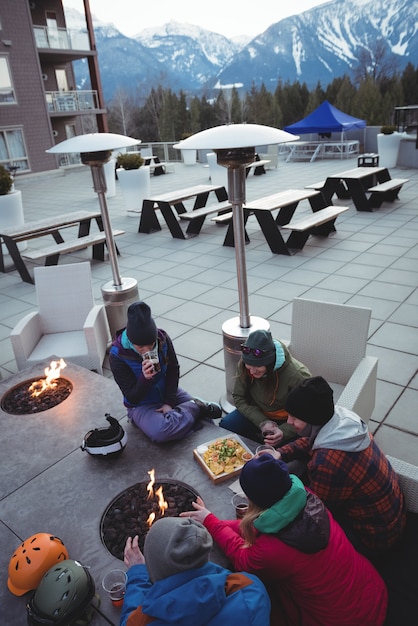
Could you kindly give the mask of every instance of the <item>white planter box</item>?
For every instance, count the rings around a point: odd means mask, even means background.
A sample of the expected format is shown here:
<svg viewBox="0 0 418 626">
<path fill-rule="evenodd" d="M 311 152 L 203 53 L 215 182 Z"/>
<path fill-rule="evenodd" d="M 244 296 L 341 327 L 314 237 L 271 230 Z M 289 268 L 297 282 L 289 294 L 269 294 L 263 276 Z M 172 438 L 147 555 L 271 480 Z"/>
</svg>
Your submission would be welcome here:
<svg viewBox="0 0 418 626">
<path fill-rule="evenodd" d="M 196 150 L 184 150 L 182 149 L 181 151 L 184 164 L 187 165 L 192 165 L 196 164 L 196 160 L 197 156 L 196 154 Z"/>
<path fill-rule="evenodd" d="M 149 166 L 143 166 L 135 170 L 124 170 L 122 167 L 117 169 L 118 180 L 119 180 L 127 211 L 132 211 L 136 213 L 140 212 L 142 209 L 143 200 L 150 196 L 150 170 Z"/>
<path fill-rule="evenodd" d="M 389 135 L 381 133 L 377 133 L 377 140 L 379 159 L 379 165 L 383 167 L 391 168 L 396 166 L 398 157 L 400 142 L 402 137 L 401 133 L 395 132 Z"/>
<path fill-rule="evenodd" d="M 116 158 L 111 157 L 109 161 L 103 165 L 104 170 L 106 186 L 107 189 L 106 194 L 106 198 L 115 197 L 116 195 L 116 179 L 115 172 Z"/>
<path fill-rule="evenodd" d="M 14 190 L 5 195 L 0 195 L 0 227 L 5 228 L 24 225 L 24 217 L 22 199 L 22 194 L 20 190 Z M 25 250 L 27 247 L 27 242 L 22 242 L 18 244 L 19 250 Z M 2 249 L 4 255 L 8 253 L 6 246 L 2 243 Z"/>
</svg>

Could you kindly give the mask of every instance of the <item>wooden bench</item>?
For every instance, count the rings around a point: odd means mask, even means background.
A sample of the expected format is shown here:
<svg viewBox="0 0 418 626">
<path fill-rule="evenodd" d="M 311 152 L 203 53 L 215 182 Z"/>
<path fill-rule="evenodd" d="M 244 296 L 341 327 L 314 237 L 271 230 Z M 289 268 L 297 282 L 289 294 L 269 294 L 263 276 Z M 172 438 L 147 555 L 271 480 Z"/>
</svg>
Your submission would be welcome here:
<svg viewBox="0 0 418 626">
<path fill-rule="evenodd" d="M 28 260 L 35 261 L 45 257 L 45 265 L 57 265 L 60 254 L 68 253 L 86 248 L 91 246 L 93 248 L 92 255 L 95 260 L 104 261 L 104 247 L 106 240 L 104 232 L 100 232 L 94 234 L 85 236 L 60 243 L 56 243 L 47 247 L 33 250 L 29 250 L 22 252 L 21 256 Z M 115 237 L 126 233 L 123 230 L 113 230 L 113 236 Z"/>
<path fill-rule="evenodd" d="M 368 188 L 366 192 L 371 192 L 369 199 L 369 206 L 372 208 L 379 208 L 385 200 L 386 201 L 393 202 L 398 196 L 398 194 L 404 183 L 408 182 L 409 179 L 394 178 L 376 185 Z"/>
<path fill-rule="evenodd" d="M 305 187 L 303 188 L 309 189 L 313 189 L 319 191 L 321 191 L 322 190 L 324 186 L 326 181 L 324 180 L 320 181 L 318 181 L 318 182 L 303 186 Z"/>
<path fill-rule="evenodd" d="M 186 231 L 188 235 L 198 234 L 200 231 L 204 221 L 205 217 L 213 213 L 226 212 L 231 214 L 232 207 L 229 201 L 223 201 L 216 204 L 212 204 L 198 209 L 179 214 L 180 221 L 181 220 L 189 221 L 190 223 Z"/>
<path fill-rule="evenodd" d="M 217 223 L 222 224 L 229 222 L 232 219 L 233 215 L 232 211 L 228 211 L 226 212 L 216 216 L 212 217 L 211 220 Z"/>
<path fill-rule="evenodd" d="M 287 229 L 292 231 L 286 243 L 288 250 L 299 250 L 303 248 L 310 235 L 321 236 L 327 236 L 330 232 L 330 225 L 333 225 L 338 215 L 348 210 L 350 208 L 332 205 L 324 208 L 300 220 L 294 221 L 282 226 L 283 229 Z"/>
<path fill-rule="evenodd" d="M 254 175 L 266 173 L 265 170 L 265 166 L 269 164 L 270 160 L 266 159 L 262 159 L 262 160 L 255 161 L 246 165 L 246 177 L 250 174 L 252 169 L 254 168 L 253 173 L 255 174 Z M 256 173 L 257 168 L 263 168 L 257 174 Z"/>
</svg>

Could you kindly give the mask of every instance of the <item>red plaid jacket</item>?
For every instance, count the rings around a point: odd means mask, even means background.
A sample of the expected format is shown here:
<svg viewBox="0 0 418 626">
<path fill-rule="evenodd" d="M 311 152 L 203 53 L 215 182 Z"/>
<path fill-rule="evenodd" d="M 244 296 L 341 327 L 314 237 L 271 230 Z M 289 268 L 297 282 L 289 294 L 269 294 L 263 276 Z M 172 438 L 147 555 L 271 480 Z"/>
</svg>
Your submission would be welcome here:
<svg viewBox="0 0 418 626">
<path fill-rule="evenodd" d="M 406 506 L 397 475 L 383 453 L 370 435 L 371 443 L 365 450 L 358 452 L 350 452 L 321 448 L 312 450 L 310 439 L 303 437 L 280 448 L 282 459 L 286 462 L 296 459 L 308 460 L 307 468 L 309 479 L 309 486 L 321 499 L 343 527 L 351 527 L 365 548 L 373 552 L 383 551 L 396 543 L 400 538 L 406 522 Z"/>
</svg>

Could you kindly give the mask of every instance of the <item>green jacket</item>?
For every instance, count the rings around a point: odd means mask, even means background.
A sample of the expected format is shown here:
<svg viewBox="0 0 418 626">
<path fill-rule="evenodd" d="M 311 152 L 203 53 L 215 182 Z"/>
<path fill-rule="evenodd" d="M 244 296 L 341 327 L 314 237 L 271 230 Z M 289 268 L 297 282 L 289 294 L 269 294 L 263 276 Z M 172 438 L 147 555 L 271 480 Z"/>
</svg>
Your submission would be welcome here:
<svg viewBox="0 0 418 626">
<path fill-rule="evenodd" d="M 266 379 L 252 379 L 244 373 L 245 366 L 241 359 L 238 364 L 237 371 L 233 392 L 233 396 L 236 409 L 257 426 L 269 417 L 268 413 L 284 410 L 288 393 L 303 380 L 312 376 L 308 368 L 292 356 L 285 345 L 274 339 L 276 350 L 276 361 L 273 372 L 277 376 L 275 392 L 267 388 Z M 284 434 L 284 441 L 294 438 L 297 434 L 293 427 L 286 423 L 286 419 L 282 421 L 276 420 Z"/>
</svg>

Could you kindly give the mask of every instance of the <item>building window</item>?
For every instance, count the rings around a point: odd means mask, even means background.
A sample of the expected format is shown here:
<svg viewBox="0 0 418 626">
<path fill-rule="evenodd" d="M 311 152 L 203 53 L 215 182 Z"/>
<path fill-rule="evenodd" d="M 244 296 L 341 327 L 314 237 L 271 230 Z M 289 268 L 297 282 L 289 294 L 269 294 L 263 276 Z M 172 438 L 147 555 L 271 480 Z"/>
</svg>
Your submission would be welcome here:
<svg viewBox="0 0 418 626">
<path fill-rule="evenodd" d="M 8 59 L 6 56 L 0 57 L 0 104 L 5 104 L 16 103 L 16 100 L 9 66 Z"/>
<path fill-rule="evenodd" d="M 6 167 L 11 167 L 16 168 L 20 172 L 26 171 L 30 170 L 23 135 L 23 131 L 20 129 L 0 129 L 0 163 Z"/>
</svg>

